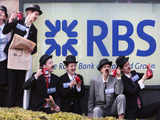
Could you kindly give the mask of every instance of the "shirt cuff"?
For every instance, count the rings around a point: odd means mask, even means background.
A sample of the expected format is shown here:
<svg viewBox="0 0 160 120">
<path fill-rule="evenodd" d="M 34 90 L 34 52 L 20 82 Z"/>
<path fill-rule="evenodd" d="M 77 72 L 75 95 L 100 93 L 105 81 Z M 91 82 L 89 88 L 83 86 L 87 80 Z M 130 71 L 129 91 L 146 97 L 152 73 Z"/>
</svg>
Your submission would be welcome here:
<svg viewBox="0 0 160 120">
<path fill-rule="evenodd" d="M 116 80 L 120 80 L 122 78 L 120 77 L 115 77 L 118 79 Z"/>
<path fill-rule="evenodd" d="M 144 83 L 140 80 L 139 82 L 138 80 L 138 83 L 141 89 L 144 89 L 145 87 Z"/>
<path fill-rule="evenodd" d="M 37 80 L 39 78 L 35 76 L 36 75 L 34 73 L 34 79 Z"/>
<path fill-rule="evenodd" d="M 81 87 L 78 87 L 76 86 L 77 91 L 80 92 L 81 91 Z"/>
</svg>

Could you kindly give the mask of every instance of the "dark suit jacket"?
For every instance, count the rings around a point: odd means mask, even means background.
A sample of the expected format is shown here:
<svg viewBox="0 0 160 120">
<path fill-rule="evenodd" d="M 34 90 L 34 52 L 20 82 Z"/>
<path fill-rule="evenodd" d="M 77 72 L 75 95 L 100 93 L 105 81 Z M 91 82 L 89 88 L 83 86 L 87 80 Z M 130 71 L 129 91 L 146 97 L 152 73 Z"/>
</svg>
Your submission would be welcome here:
<svg viewBox="0 0 160 120">
<path fill-rule="evenodd" d="M 52 96 L 56 103 L 57 104 L 59 105 L 60 104 L 59 93 L 58 82 L 60 81 L 59 77 L 55 76 L 57 75 L 51 74 L 51 80 L 48 90 L 46 86 L 46 81 L 44 77 L 42 76 L 41 76 L 36 80 L 34 76 L 34 73 L 31 78 L 24 83 L 24 89 L 31 90 L 30 95 L 30 102 L 29 109 L 31 109 L 35 111 L 40 111 L 44 109 L 44 104 L 46 103 L 45 98 L 49 98 L 49 95 L 53 95 Z M 53 88 L 57 90 L 54 92 L 49 93 L 46 91 L 53 89 Z"/>
<path fill-rule="evenodd" d="M 83 82 L 83 78 L 82 76 L 78 74 L 78 75 L 82 81 L 81 90 L 79 93 L 76 88 L 77 87 L 71 88 L 64 88 L 63 84 L 64 85 L 66 83 L 70 83 L 70 81 L 69 77 L 67 73 L 66 73 L 59 78 L 61 78 L 60 87 L 61 103 L 61 105 L 62 111 L 67 112 L 71 112 L 78 113 L 80 114 L 82 110 L 81 108 L 82 106 L 80 104 L 81 97 L 85 96 L 84 95 L 85 90 Z"/>
<path fill-rule="evenodd" d="M 26 32 L 27 31 L 19 29 L 18 25 L 22 25 L 25 26 L 24 23 L 25 25 L 24 21 L 25 23 L 25 19 L 24 19 L 20 21 L 15 20 L 11 23 L 8 23 L 8 21 L 4 27 L 3 32 L 3 34 L 8 34 L 6 33 L 12 32 L 11 40 L 10 41 L 7 45 L 5 49 L 5 52 L 8 56 L 8 50 L 13 38 L 14 34 L 17 34 L 21 36 L 25 36 Z M 32 24 L 30 28 L 29 33 L 27 39 L 31 40 L 32 41 L 37 44 L 37 31 L 36 27 Z M 32 54 L 36 53 L 37 51 L 37 46 L 36 46 L 33 51 Z"/>
<path fill-rule="evenodd" d="M 137 97 L 139 97 L 141 101 L 141 103 L 143 106 L 142 101 L 139 94 L 141 90 L 139 85 L 138 82 L 143 76 L 145 74 L 141 73 L 137 73 L 136 71 L 131 71 L 132 76 L 133 77 L 129 78 L 125 75 L 122 75 L 122 79 L 124 87 L 124 93 L 126 97 L 126 113 L 129 115 L 135 115 L 138 109 L 139 109 L 138 106 L 137 101 Z"/>
</svg>

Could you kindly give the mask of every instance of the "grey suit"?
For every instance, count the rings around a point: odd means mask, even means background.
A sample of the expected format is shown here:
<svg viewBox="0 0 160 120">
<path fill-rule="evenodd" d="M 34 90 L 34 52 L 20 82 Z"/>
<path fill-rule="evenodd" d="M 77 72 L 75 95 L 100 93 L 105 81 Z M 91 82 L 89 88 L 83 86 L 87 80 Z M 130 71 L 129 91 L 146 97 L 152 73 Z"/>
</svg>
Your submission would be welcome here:
<svg viewBox="0 0 160 120">
<path fill-rule="evenodd" d="M 88 109 L 89 113 L 93 113 L 93 117 L 100 117 L 113 115 L 117 115 L 123 114 L 125 113 L 125 109 L 126 103 L 125 96 L 121 93 L 123 93 L 123 86 L 122 81 L 112 77 L 113 76 L 109 76 L 107 84 L 105 90 L 105 86 L 101 75 L 96 78 L 92 79 L 90 85 L 90 92 L 88 104 Z"/>
</svg>

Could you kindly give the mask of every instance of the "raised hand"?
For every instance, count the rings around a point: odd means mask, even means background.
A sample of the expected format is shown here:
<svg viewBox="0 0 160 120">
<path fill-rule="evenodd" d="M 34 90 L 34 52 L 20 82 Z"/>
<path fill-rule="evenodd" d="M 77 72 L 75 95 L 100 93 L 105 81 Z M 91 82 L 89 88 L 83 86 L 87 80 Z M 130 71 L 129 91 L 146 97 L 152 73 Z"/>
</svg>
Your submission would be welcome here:
<svg viewBox="0 0 160 120">
<path fill-rule="evenodd" d="M 10 18 L 9 19 L 9 23 L 13 22 L 13 20 L 17 18 L 17 13 L 16 12 L 12 12 Z"/>
<path fill-rule="evenodd" d="M 43 74 L 42 69 L 38 69 L 38 70 L 34 76 L 37 80 L 42 74 Z"/>
</svg>

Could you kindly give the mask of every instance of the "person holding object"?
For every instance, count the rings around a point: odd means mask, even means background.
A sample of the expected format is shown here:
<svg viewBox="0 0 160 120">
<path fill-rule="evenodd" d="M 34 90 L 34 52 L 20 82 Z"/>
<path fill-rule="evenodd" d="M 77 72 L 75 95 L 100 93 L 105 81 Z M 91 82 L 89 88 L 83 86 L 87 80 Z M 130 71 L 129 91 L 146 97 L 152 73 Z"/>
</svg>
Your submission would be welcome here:
<svg viewBox="0 0 160 120">
<path fill-rule="evenodd" d="M 34 11 L 38 10 L 40 16 L 42 14 L 42 10 L 41 12 L 39 5 L 32 5 L 30 6 L 25 9 L 26 15 L 27 16 L 25 22 L 26 20 L 26 26 L 31 26 L 31 24 L 37 19 L 36 16 L 33 20 L 32 18 L 34 18 L 31 16 L 34 16 Z M 23 107 L 24 109 L 28 109 L 29 105 L 30 91 L 28 90 L 24 90 L 23 103 Z M 29 79 L 31 77 L 32 73 L 32 57 L 31 55 L 30 62 L 30 68 L 27 72 L 25 77 L 25 81 Z M 25 37 L 27 37 L 26 35 Z M 37 34 L 36 35 L 37 37 Z"/>
<path fill-rule="evenodd" d="M 107 59 L 101 59 L 99 63 L 97 69 L 99 70 L 101 74 L 97 77 L 93 78 L 90 83 L 89 97 L 88 104 L 88 116 L 91 117 L 98 118 L 108 116 L 118 116 L 118 119 L 120 120 L 124 119 L 126 106 L 126 101 L 125 96 L 121 93 L 123 93 L 123 85 L 121 79 L 121 74 L 119 68 L 117 68 L 116 76 L 114 78 L 111 74 L 110 76 L 112 62 Z"/>
<path fill-rule="evenodd" d="M 60 106 L 59 108 L 60 103 L 59 92 L 58 84 L 60 81 L 59 77 L 54 74 L 52 74 L 54 66 L 52 58 L 52 56 L 47 55 L 43 55 L 40 59 L 40 69 L 35 73 L 33 73 L 32 77 L 27 80 L 24 84 L 24 89 L 30 90 L 30 94 L 31 94 L 30 98 L 30 102 L 29 109 L 33 110 L 34 111 L 42 111 L 48 113 L 52 113 L 61 111 L 60 110 Z"/>
<path fill-rule="evenodd" d="M 6 20 L 7 20 L 8 16 L 7 12 L 7 8 L 5 6 L 1 5 L 0 6 L 0 86 L 3 87 L 7 87 L 8 83 L 8 79 L 7 78 L 8 74 L 7 65 L 7 56 L 5 52 L 4 51 L 5 48 L 10 39 L 10 33 L 9 33 L 5 35 L 2 32 L 4 28 Z M 0 105 L 1 107 L 5 107 L 6 105 L 5 101 L 6 102 L 2 97 L 0 100 Z"/>
<path fill-rule="evenodd" d="M 33 24 L 42 13 L 39 6 L 37 5 L 33 5 L 27 8 L 26 7 L 26 11 L 31 11 L 33 12 L 28 12 L 26 17 L 24 18 L 23 19 L 22 13 L 18 12 L 19 13 L 12 13 L 8 21 L 4 27 L 3 32 L 3 34 L 7 34 L 10 32 L 12 32 L 11 40 L 10 41 L 7 45 L 5 49 L 5 52 L 8 53 L 8 50 L 11 43 L 13 39 L 14 34 L 17 34 L 34 42 L 35 43 L 37 43 L 37 30 L 35 26 Z M 20 70 L 8 69 L 8 105 L 7 105 L 8 107 L 17 106 L 22 107 L 23 103 L 23 88 L 22 88 L 24 83 L 26 74 L 26 70 Z M 34 51 L 30 50 L 29 51 L 32 55 L 36 53 L 37 49 L 37 47 L 33 50 Z M 31 62 L 30 62 L 31 65 L 33 63 Z M 31 60 L 32 61 L 32 57 Z"/>
<path fill-rule="evenodd" d="M 68 55 L 63 63 L 65 64 L 67 72 L 61 76 L 60 88 L 61 104 L 61 110 L 64 112 L 71 112 L 81 114 L 82 112 L 82 107 L 80 103 L 81 103 L 80 101 L 81 99 L 84 95 L 85 90 L 84 86 L 83 79 L 82 75 L 76 73 L 76 66 L 78 62 L 76 61 L 76 57 L 72 55 Z"/>
<path fill-rule="evenodd" d="M 149 105 L 143 106 L 143 104 L 142 100 L 140 96 L 140 91 L 142 91 L 145 87 L 144 82 L 149 79 L 153 76 L 153 74 L 149 68 L 145 74 L 143 73 L 136 72 L 135 70 L 131 70 L 130 64 L 129 61 L 129 57 L 121 56 L 117 58 L 116 61 L 117 66 L 120 67 L 121 73 L 122 71 L 122 75 L 121 77 L 123 82 L 124 88 L 124 92 L 123 92 L 126 97 L 126 116 L 127 120 L 136 120 L 136 118 L 146 118 L 150 117 L 155 114 L 157 114 L 157 116 L 156 120 L 159 120 L 160 116 L 160 101 L 158 101 L 154 103 Z"/>
</svg>

